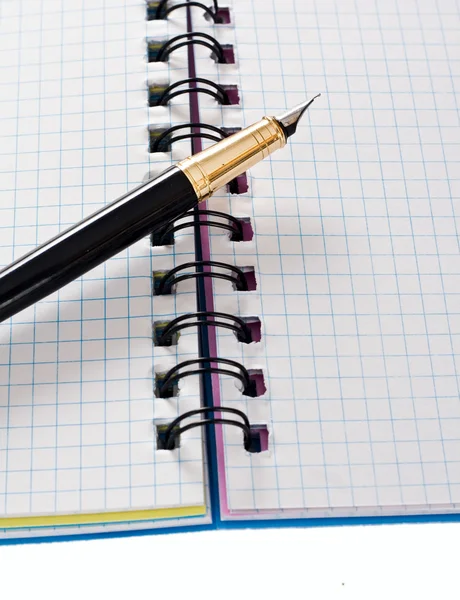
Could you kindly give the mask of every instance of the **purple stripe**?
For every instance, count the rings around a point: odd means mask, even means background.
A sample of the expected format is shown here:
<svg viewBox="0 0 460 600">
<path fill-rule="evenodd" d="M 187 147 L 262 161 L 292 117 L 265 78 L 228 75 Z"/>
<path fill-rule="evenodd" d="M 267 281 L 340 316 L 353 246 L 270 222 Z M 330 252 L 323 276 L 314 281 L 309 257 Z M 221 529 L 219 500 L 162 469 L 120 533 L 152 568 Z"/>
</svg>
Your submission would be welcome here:
<svg viewBox="0 0 460 600">
<path fill-rule="evenodd" d="M 230 515 L 229 511 L 226 492 L 227 488 L 226 483 L 225 460 L 222 426 L 216 426 L 215 430 L 218 470 L 218 475 L 219 495 L 221 507 L 221 513 L 224 515 Z M 210 260 L 211 255 L 210 246 L 209 231 L 207 227 L 201 227 L 201 242 L 202 256 L 203 260 Z M 212 278 L 204 278 L 205 302 L 207 311 L 214 311 Z M 220 385 L 219 376 L 216 372 L 211 375 L 213 406 L 221 406 Z M 201 122 L 199 110 L 198 93 L 189 94 L 190 104 L 190 114 L 191 122 Z M 208 326 L 207 331 L 210 355 L 217 356 L 217 346 L 216 329 Z M 196 77 L 196 66 L 193 45 L 188 45 L 188 69 L 190 78 Z M 195 154 L 202 150 L 202 140 L 199 138 L 192 138 L 192 153 Z M 191 10 L 189 6 L 187 8 L 187 32 L 193 32 L 192 23 Z M 205 221 L 207 220 L 206 216 L 200 215 L 200 220 Z M 201 203 L 202 208 L 206 210 L 206 203 Z M 191 82 L 191 87 L 196 87 L 196 82 Z M 199 132 L 199 128 L 193 128 L 193 130 Z M 203 270 L 210 270 L 207 266 Z"/>
</svg>

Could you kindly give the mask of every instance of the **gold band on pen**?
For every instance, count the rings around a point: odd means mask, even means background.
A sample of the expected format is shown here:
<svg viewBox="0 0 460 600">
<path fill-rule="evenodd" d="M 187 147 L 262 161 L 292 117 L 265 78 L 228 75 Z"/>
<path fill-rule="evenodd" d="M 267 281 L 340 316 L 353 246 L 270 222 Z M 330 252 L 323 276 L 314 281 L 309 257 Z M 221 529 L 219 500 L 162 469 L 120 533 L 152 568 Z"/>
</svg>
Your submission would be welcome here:
<svg viewBox="0 0 460 600">
<path fill-rule="evenodd" d="M 225 185 L 272 153 L 286 145 L 286 136 L 281 126 L 274 118 L 265 117 L 258 122 L 236 133 L 194 156 L 189 157 L 177 164 L 190 181 L 200 202 L 209 198 L 215 190 Z"/>
</svg>

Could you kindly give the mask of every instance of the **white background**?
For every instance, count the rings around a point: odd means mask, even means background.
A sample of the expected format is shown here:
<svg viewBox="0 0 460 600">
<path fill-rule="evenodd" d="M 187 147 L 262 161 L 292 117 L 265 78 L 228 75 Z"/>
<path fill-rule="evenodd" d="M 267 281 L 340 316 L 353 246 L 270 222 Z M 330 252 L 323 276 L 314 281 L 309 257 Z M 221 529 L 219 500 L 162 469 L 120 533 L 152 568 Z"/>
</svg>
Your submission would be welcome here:
<svg viewBox="0 0 460 600">
<path fill-rule="evenodd" d="M 64 599 L 84 598 L 137 600 L 156 598 L 171 600 L 182 598 L 209 598 L 246 600 L 310 598 L 317 600 L 328 598 L 378 599 L 383 598 L 458 598 L 460 593 L 457 552 L 460 524 L 424 524 L 307 529 L 224 531 L 92 541 L 4 547 L 0 548 L 1 595 L 9 600 L 31 598 Z"/>
</svg>

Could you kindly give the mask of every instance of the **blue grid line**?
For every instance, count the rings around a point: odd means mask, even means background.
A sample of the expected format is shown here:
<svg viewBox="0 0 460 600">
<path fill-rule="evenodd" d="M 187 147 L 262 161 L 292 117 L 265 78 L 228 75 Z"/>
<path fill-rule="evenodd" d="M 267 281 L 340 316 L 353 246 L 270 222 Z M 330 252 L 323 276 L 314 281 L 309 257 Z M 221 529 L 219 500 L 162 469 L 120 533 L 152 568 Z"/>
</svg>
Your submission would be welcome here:
<svg viewBox="0 0 460 600">
<path fill-rule="evenodd" d="M 128 106 L 128 75 L 128 64 L 127 60 L 128 48 L 127 40 L 128 34 L 127 30 L 128 14 L 126 4 L 124 4 L 123 9 L 124 22 L 125 26 L 124 35 L 124 44 L 125 56 L 124 60 L 125 68 L 125 105 Z M 130 268 L 130 264 L 128 260 L 127 267 L 127 284 L 128 306 L 128 313 L 127 317 L 128 323 L 128 337 L 131 338 L 132 334 L 130 293 L 131 289 L 130 283 L 131 279 Z M 128 486 L 129 492 L 129 505 L 131 506 L 133 501 L 131 488 L 133 484 L 131 471 L 130 469 Z M 128 148 L 126 148 L 125 157 L 125 166 L 126 180 L 129 180 L 129 163 Z M 131 348 L 128 344 L 128 378 L 131 379 Z M 131 447 L 132 441 L 130 428 L 128 437 L 129 445 L 129 464 L 132 464 L 132 456 Z M 128 123 L 128 114 L 125 112 L 125 117 L 126 139 L 128 139 L 128 134 L 129 130 Z M 132 417 L 130 404 L 128 402 L 128 420 L 131 422 Z M 153 465 L 154 475 L 154 480 L 157 481 L 155 477 L 155 465 Z M 107 8 L 105 0 L 102 7 Z M 106 156 L 104 156 L 104 162 L 106 165 Z M 105 55 L 104 57 L 104 68 L 105 66 Z"/>
<path fill-rule="evenodd" d="M 315 383 L 316 401 L 318 416 L 322 415 L 321 414 L 320 396 L 321 398 L 320 390 L 318 384 L 318 378 L 316 369 L 317 365 L 317 354 L 313 345 L 312 344 L 313 364 L 313 376 Z M 324 444 L 324 432 L 321 418 L 319 418 L 319 424 L 321 435 L 321 453 L 323 465 L 327 464 Z M 328 474 L 326 469 L 322 466 L 322 470 L 326 486 L 326 495 L 328 507 L 331 505 L 330 487 Z M 320 195 L 320 192 L 318 184 L 318 174 L 315 157 L 315 146 L 313 143 L 312 150 L 317 194 Z M 307 304 L 308 312 L 309 332 L 313 331 L 312 325 L 310 301 L 309 295 L 307 292 Z M 307 504 L 309 500 L 308 494 L 304 493 L 304 502 Z M 306 87 L 307 78 L 304 68 L 302 71 Z M 307 275 L 307 271 L 305 263 L 303 266 L 303 273 L 306 278 Z M 310 119 L 309 121 L 309 127 L 310 133 L 312 136 L 312 127 Z M 324 66 L 324 59 L 321 54 L 322 63 Z M 302 248 L 303 246 L 303 238 L 302 240 Z M 330 284 L 327 285 L 330 289 Z M 297 179 L 296 181 L 296 188 L 297 186 Z"/>
<path fill-rule="evenodd" d="M 106 90 L 106 54 L 105 49 L 106 33 L 105 22 L 103 28 L 103 49 L 102 53 L 103 69 L 103 92 L 104 98 L 103 127 L 104 131 L 106 127 L 107 91 Z M 107 326 L 106 311 L 104 311 L 104 379 L 104 398 L 107 398 Z M 104 200 L 107 203 L 107 193 L 106 186 L 107 182 L 106 159 L 106 141 L 104 138 L 103 155 L 103 163 L 104 167 L 103 172 Z M 104 306 L 107 306 L 107 270 L 104 264 L 103 292 Z M 104 498 L 104 508 L 107 509 L 107 466 L 104 471 L 104 482 L 103 486 Z M 104 442 L 106 442 L 107 436 L 107 402 L 105 399 L 104 406 Z M 107 464 L 107 447 L 104 443 L 104 463 Z M 83 482 L 81 478 L 80 485 L 80 499 L 83 486 Z M 83 431 L 81 425 L 80 430 L 80 440 L 83 439 Z M 129 280 L 129 261 L 127 261 L 128 278 Z M 80 423 L 84 422 L 82 414 L 80 416 Z M 82 446 L 79 451 L 82 462 Z M 128 298 L 127 300 L 129 309 L 129 286 L 128 289 Z M 102 8 L 106 9 L 106 4 L 104 0 Z M 79 361 L 83 361 L 82 354 Z M 125 65 L 126 68 L 126 57 L 124 57 Z M 128 375 L 130 367 L 128 362 Z M 129 324 L 128 326 L 128 336 L 129 334 Z M 84 57 L 82 54 L 82 62 Z M 128 354 L 129 352 L 129 344 L 128 346 Z"/>
<path fill-rule="evenodd" d="M 441 436 L 441 442 L 443 450 L 443 458 L 445 465 L 445 470 L 447 485 L 449 493 L 449 502 L 453 502 L 452 498 L 453 498 L 452 490 L 448 475 L 447 469 L 445 449 L 441 426 L 440 425 Z M 442 291 L 444 296 L 444 304 L 447 314 L 447 306 L 445 300 L 445 294 L 443 276 L 439 255 L 437 237 L 435 236 L 435 240 Z M 423 154 L 423 150 L 422 141 L 420 135 L 420 130 L 418 126 L 419 141 L 422 148 L 422 154 L 423 160 L 422 162 L 425 178 L 428 179 L 425 162 Z M 427 340 L 429 351 L 430 362 L 432 373 L 433 371 L 433 365 L 431 347 L 430 337 L 428 334 Z M 429 61 L 425 50 L 425 58 L 427 65 L 428 75 L 431 81 L 430 61 Z M 450 343 L 453 355 L 452 337 L 450 329 L 449 320 L 448 322 Z M 457 392 L 460 398 L 460 388 L 457 379 Z M 417 112 L 415 112 L 416 125 L 419 126 Z M 423 294 L 421 301 L 425 312 L 425 306 Z M 408 61 L 406 52 L 404 50 L 404 58 L 406 62 Z M 432 220 L 433 218 L 433 214 L 430 204 L 430 214 Z M 441 424 L 439 410 L 437 411 L 439 422 Z M 450 193 L 449 179 L 447 177 L 447 184 Z M 420 27 L 421 34 L 423 39 L 423 28 Z M 410 86 L 413 94 L 412 84 L 409 77 Z M 433 374 L 433 385 L 435 385 L 435 378 Z M 425 319 L 425 326 L 427 327 L 426 317 Z M 433 101 L 434 99 L 434 91 L 433 93 Z M 418 18 L 420 24 L 420 19 Z"/>
<path fill-rule="evenodd" d="M 299 420 L 295 403 L 294 406 L 294 417 L 296 424 L 297 445 L 297 467 L 300 473 L 300 488 L 304 502 L 305 502 L 305 497 L 308 492 L 306 482 L 304 481 L 303 470 L 298 467 L 301 463 L 301 457 L 299 440 L 300 436 L 299 433 L 298 420 Z M 304 66 L 302 62 L 301 68 L 305 83 L 306 81 Z M 297 196 L 298 192 L 296 181 L 294 179 L 294 189 Z M 300 212 L 297 200 L 297 216 L 300 221 Z M 297 38 L 296 43 L 300 45 L 300 38 L 297 31 L 296 36 Z M 283 90 L 286 88 L 284 77 L 282 74 Z M 284 97 L 286 107 L 288 104 L 287 98 L 285 92 Z M 277 31 L 277 43 L 280 45 L 279 33 Z M 304 249 L 303 239 L 301 239 L 301 247 L 303 253 Z M 291 393 L 294 397 L 294 389 L 291 382 Z M 291 355 L 291 345 L 289 340 L 288 343 L 289 352 Z M 292 161 L 293 157 L 291 148 L 290 151 L 290 160 Z M 275 4 L 273 1 L 273 10 L 275 13 Z M 291 377 L 293 371 L 291 361 Z M 306 278 L 306 273 L 304 268 L 304 275 Z"/>
<path fill-rule="evenodd" d="M 84 99 L 85 91 L 85 38 L 85 0 L 82 0 L 82 33 L 83 39 L 82 41 L 80 63 L 81 60 L 82 90 L 82 96 Z M 81 116 L 81 144 L 82 148 L 81 173 L 81 217 L 83 217 L 84 196 L 85 192 L 84 187 L 84 163 L 85 141 L 84 118 L 83 113 Z M 78 496 L 78 510 L 81 511 L 83 503 L 82 490 L 83 485 L 82 460 L 82 448 L 80 447 L 79 490 L 77 490 Z M 80 423 L 79 434 L 81 443 L 83 434 L 82 422 L 83 412 L 83 388 L 80 382 L 79 396 L 80 398 Z M 80 381 L 83 377 L 83 344 L 80 345 L 79 368 L 79 375 Z M 83 305 L 84 297 L 83 286 L 80 286 L 80 296 L 78 300 L 80 304 L 80 314 L 83 314 Z M 104 480 L 104 508 L 106 508 L 106 480 Z M 83 324 L 81 321 L 80 326 L 80 336 L 83 337 Z M 104 281 L 104 302 L 105 300 L 105 294 L 106 284 Z M 55 496 L 55 503 L 58 499 L 58 493 Z M 104 362 L 104 379 L 106 367 Z M 103 90 L 105 91 L 105 77 Z M 106 469 L 104 473 L 104 478 L 106 478 Z M 105 113 L 103 118 L 105 124 Z M 104 393 L 106 396 L 106 391 L 104 388 Z M 104 266 L 104 275 L 105 273 L 105 264 Z M 55 440 L 58 441 L 58 435 Z M 105 168 L 103 172 L 105 176 Z"/>
<path fill-rule="evenodd" d="M 4 468 L 5 472 L 5 495 L 8 490 L 8 480 L 7 476 L 9 459 L 8 453 L 9 439 L 10 409 L 11 389 L 9 383 L 11 376 L 12 368 L 11 370 L 12 347 L 11 345 L 8 352 L 9 356 L 8 375 L 8 394 L 7 398 L 8 404 L 6 425 L 7 429 L 5 433 L 5 464 Z M 17 199 L 16 187 L 18 179 L 17 172 L 18 161 L 17 144 L 16 140 L 16 145 L 15 172 L 14 176 L 15 180 L 15 188 L 14 199 Z M 17 105 L 19 105 L 20 91 L 20 81 L 18 78 L 17 87 Z M 21 65 L 21 43 L 18 44 L 18 61 Z M 13 239 L 14 241 L 15 231 L 14 227 L 16 219 L 16 213 L 13 214 Z M 12 323 L 9 324 L 9 336 L 12 340 Z M 5 497 L 5 503 L 2 509 L 6 510 L 7 506 L 7 502 Z M 22 15 L 22 4 L 23 0 L 19 0 L 21 8 L 20 14 Z M 16 126 L 16 131 L 18 134 L 19 128 L 19 120 Z M 21 42 L 21 32 L 19 32 L 19 42 Z"/>
<path fill-rule="evenodd" d="M 59 126 L 60 136 L 59 145 L 60 149 L 59 156 L 59 187 L 58 218 L 59 226 L 62 226 L 62 164 L 63 120 L 62 116 L 63 98 L 63 91 L 64 89 L 62 76 L 60 82 L 60 107 Z M 55 377 L 57 382 L 59 379 L 59 364 L 60 342 L 60 328 L 57 326 L 56 333 L 57 355 Z M 55 422 L 58 423 L 59 415 L 59 399 L 57 386 L 56 385 L 55 400 Z M 63 49 L 64 47 L 62 38 L 60 49 L 60 69 L 62 74 L 64 68 Z M 54 448 L 54 463 L 56 467 L 58 463 L 58 441 L 56 435 L 56 440 Z M 60 319 L 60 292 L 58 292 L 57 317 L 57 323 Z M 54 487 L 58 490 L 58 472 L 55 468 Z M 64 14 L 61 10 L 60 21 L 61 30 L 64 26 Z M 54 505 L 54 511 L 57 511 L 57 499 L 55 496 Z"/>
<path fill-rule="evenodd" d="M 259 50 L 259 42 L 258 31 L 255 29 L 255 37 L 257 44 L 256 58 L 258 66 L 258 73 L 262 72 L 261 56 Z M 254 483 L 255 479 L 255 473 L 251 472 L 251 478 L 253 490 L 252 491 L 252 504 L 254 508 L 257 506 L 256 487 Z M 254 236 L 256 257 L 258 257 L 259 249 L 256 230 L 254 232 Z M 268 416 L 267 420 L 270 425 L 272 423 L 271 406 L 268 409 Z M 245 118 L 243 110 L 243 120 L 242 127 L 246 127 L 250 125 Z M 277 507 L 280 507 L 281 501 L 279 491 L 277 491 Z M 227 489 L 227 499 L 229 506 L 231 501 L 230 496 L 231 490 Z M 253 17 L 255 19 L 254 5 L 251 6 Z M 277 460 L 276 452 L 273 453 L 275 465 Z M 261 298 L 261 305 L 263 310 L 264 303 L 263 298 Z M 273 432 L 268 441 L 270 447 Z M 225 404 L 225 396 L 223 393 L 222 398 L 223 403 Z M 265 352 L 265 362 L 269 358 Z M 239 85 L 239 89 L 242 89 L 242 85 L 240 81 Z M 241 353 L 244 359 L 243 349 L 241 347 Z M 241 102 L 244 107 L 244 96 Z M 266 381 L 267 375 L 265 371 L 264 378 Z M 216 333 L 219 341 L 219 332 L 216 332 Z M 239 60 L 241 60 L 241 55 L 238 53 Z M 259 280 L 258 287 L 260 288 L 261 284 Z M 252 193 L 251 187 L 249 192 Z M 249 180 L 249 185 L 252 185 Z M 225 459 L 228 463 L 228 458 Z"/>
<path fill-rule="evenodd" d="M 38 223 L 38 176 L 40 164 L 40 121 L 38 127 L 38 147 L 37 170 L 37 188 L 36 201 L 35 218 Z M 33 455 L 31 452 L 30 461 L 29 483 L 30 488 L 27 493 L 29 497 L 29 511 L 32 511 L 32 496 L 31 491 L 33 488 Z M 34 417 L 35 409 L 34 405 L 35 395 L 34 390 L 35 372 L 35 368 L 32 366 L 32 408 L 31 412 L 32 416 L 32 424 L 34 421 Z M 30 448 L 34 448 L 34 431 L 33 427 L 30 427 Z M 32 359 L 33 364 L 35 357 L 35 345 L 34 345 L 36 333 L 35 328 L 34 329 L 32 339 L 33 348 Z M 38 113 L 40 116 L 41 100 L 41 83 L 40 85 L 38 105 Z M 35 230 L 35 245 L 38 245 L 38 229 Z M 41 81 L 41 65 L 39 61 L 38 68 L 38 76 Z M 43 38 L 43 33 L 40 27 L 40 42 Z M 34 320 L 36 317 L 36 307 L 33 308 Z M 40 26 L 42 23 L 43 13 L 40 13 Z M 41 47 L 38 52 L 41 59 Z M 5 503 L 9 502 L 5 495 Z"/>
<path fill-rule="evenodd" d="M 398 455 L 396 450 L 394 425 L 392 425 L 393 444 L 398 475 L 399 489 L 399 497 L 401 505 L 403 504 L 399 463 Z M 371 250 L 369 230 L 367 229 L 369 243 L 369 247 L 373 272 L 374 287 L 376 302 L 377 304 L 377 288 L 375 276 L 376 272 Z M 379 147 L 377 143 L 377 150 L 379 167 L 382 180 L 384 179 L 383 164 Z M 372 111 L 372 118 L 375 129 L 377 129 L 377 120 L 375 114 L 373 99 L 371 95 L 370 100 Z M 378 318 L 381 344 L 383 349 L 383 340 L 381 316 L 380 310 L 378 313 Z M 388 375 L 385 358 L 384 360 L 385 376 L 385 381 L 388 382 Z M 386 382 L 386 391 L 389 399 L 390 397 L 390 392 L 388 384 Z M 364 212 L 367 221 L 366 203 L 364 202 Z M 377 487 L 377 497 L 379 502 L 380 502 L 378 485 Z M 375 481 L 377 481 L 376 471 L 374 466 L 374 473 Z M 384 187 L 383 192 L 384 199 L 386 200 L 385 188 Z M 390 409 L 391 418 L 393 424 L 393 416 Z M 360 32 L 361 43 L 363 42 L 362 35 Z M 366 66 L 366 74 L 368 75 L 367 63 Z M 366 409 L 367 415 L 369 411 Z"/>
<path fill-rule="evenodd" d="M 347 433 L 344 425 L 344 434 L 346 450 L 346 457 L 348 465 L 348 474 L 350 482 L 351 505 L 355 505 L 354 486 L 349 455 Z M 343 373 L 341 373 L 339 357 L 336 355 L 336 361 L 339 385 L 341 392 L 341 406 L 343 421 L 345 426 L 345 412 L 344 408 L 342 384 Z M 332 312 L 332 332 L 335 337 L 337 335 L 335 321 L 335 316 Z M 332 293 L 329 276 L 328 279 L 328 295 L 332 308 Z M 320 39 L 319 47 L 322 62 L 325 68 L 323 49 L 323 45 Z M 333 144 L 334 153 L 333 158 L 336 164 L 338 173 L 339 164 L 335 146 Z M 348 250 L 348 244 L 346 238 L 345 239 L 348 257 L 348 263 L 350 274 L 352 273 Z M 339 194 L 341 198 L 343 194 L 341 182 L 339 178 L 338 182 Z M 327 251 L 325 257 L 327 273 L 329 271 L 329 261 Z M 324 221 L 321 219 L 321 234 L 325 237 Z M 328 490 L 332 487 L 326 473 L 326 483 Z M 335 125 L 331 125 L 333 141 L 335 141 L 334 130 Z M 333 122 L 332 113 L 329 106 L 330 121 Z M 319 412 L 320 418 L 322 421 L 321 409 L 319 405 Z M 334 2 L 334 8 L 337 15 L 337 6 Z M 315 3 L 315 12 L 317 15 L 317 6 Z M 339 29 L 339 39 L 341 43 L 340 31 Z M 342 205 L 342 215 L 344 219 L 343 207 Z M 353 285 L 351 282 L 352 292 L 353 290 Z M 326 84 L 326 94 L 328 93 Z M 313 154 L 315 151 L 313 144 Z M 351 275 L 350 279 L 352 283 Z M 328 460 L 328 465 L 330 464 Z"/>
<path fill-rule="evenodd" d="M 409 356 L 407 346 L 407 339 L 404 322 L 404 319 L 401 320 L 404 339 L 405 348 L 407 355 L 406 360 L 406 364 L 409 372 L 410 367 Z M 401 151 L 401 140 L 396 129 L 397 143 L 403 174 L 405 174 L 404 164 Z M 418 424 L 416 420 L 415 425 L 417 433 L 417 440 L 418 450 L 420 457 L 420 462 L 422 459 L 422 455 L 418 432 Z M 425 502 L 428 503 L 428 498 L 426 492 L 426 487 L 427 483 L 425 480 L 423 466 L 422 467 L 422 477 L 425 496 Z M 409 382 L 413 409 L 415 414 L 414 392 L 411 379 Z M 398 279 L 396 279 L 396 286 L 398 295 L 400 295 L 400 291 Z M 391 248 L 394 256 L 394 248 L 392 238 L 390 237 Z M 405 192 L 408 196 L 407 186 L 404 179 Z M 387 219 L 389 224 L 390 218 L 387 210 Z M 393 112 L 395 110 L 394 101 L 392 103 Z M 393 257 L 393 262 L 395 266 L 395 272 L 396 270 L 396 265 Z M 425 179 L 426 177 L 426 170 L 425 172 Z"/>
</svg>

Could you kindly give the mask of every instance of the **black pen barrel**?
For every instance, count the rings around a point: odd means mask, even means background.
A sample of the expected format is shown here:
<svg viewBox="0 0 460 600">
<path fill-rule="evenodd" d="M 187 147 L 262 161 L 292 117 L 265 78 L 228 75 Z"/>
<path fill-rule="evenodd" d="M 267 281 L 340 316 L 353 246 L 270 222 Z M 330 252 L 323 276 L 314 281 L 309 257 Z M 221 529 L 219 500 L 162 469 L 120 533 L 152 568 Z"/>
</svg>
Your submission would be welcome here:
<svg viewBox="0 0 460 600">
<path fill-rule="evenodd" d="M 194 189 L 187 176 L 175 165 L 147 184 L 143 184 L 22 257 L 0 272 L 0 322 L 44 298 L 125 249 L 169 221 L 176 218 L 197 205 L 198 200 Z"/>
</svg>

